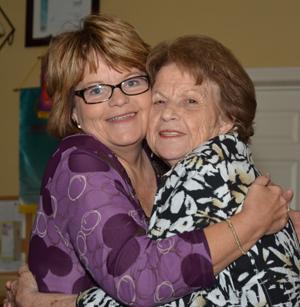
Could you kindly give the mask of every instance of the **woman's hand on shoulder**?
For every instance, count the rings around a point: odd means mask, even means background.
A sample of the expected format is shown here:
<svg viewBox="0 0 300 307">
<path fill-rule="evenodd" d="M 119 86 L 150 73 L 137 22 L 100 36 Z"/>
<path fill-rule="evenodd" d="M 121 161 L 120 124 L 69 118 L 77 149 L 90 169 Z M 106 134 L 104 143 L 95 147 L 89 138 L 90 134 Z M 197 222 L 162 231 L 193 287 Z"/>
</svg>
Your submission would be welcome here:
<svg viewBox="0 0 300 307">
<path fill-rule="evenodd" d="M 290 202 L 292 200 L 293 194 L 291 190 L 284 190 L 278 185 L 272 183 L 269 177 L 265 176 L 259 176 L 249 188 L 242 210 L 243 214 L 247 215 L 246 222 L 255 223 L 257 227 L 257 230 L 261 232 L 261 235 L 266 235 L 278 232 L 280 230 L 286 225 L 289 216 L 288 214 Z"/>
<path fill-rule="evenodd" d="M 14 298 L 13 291 L 14 283 L 18 282 L 16 281 L 18 280 L 9 280 L 5 283 L 6 295 L 6 296 L 3 302 L 3 307 L 16 307 L 15 296 Z"/>
</svg>

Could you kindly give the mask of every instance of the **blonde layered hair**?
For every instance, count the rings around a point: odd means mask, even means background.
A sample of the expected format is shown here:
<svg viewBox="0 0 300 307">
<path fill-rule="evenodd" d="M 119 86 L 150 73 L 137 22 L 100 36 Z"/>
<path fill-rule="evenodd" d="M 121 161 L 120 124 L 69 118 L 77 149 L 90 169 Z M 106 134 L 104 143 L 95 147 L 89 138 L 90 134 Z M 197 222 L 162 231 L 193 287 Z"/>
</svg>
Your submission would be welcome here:
<svg viewBox="0 0 300 307">
<path fill-rule="evenodd" d="M 117 70 L 125 70 L 135 68 L 145 72 L 145 64 L 150 48 L 142 39 L 132 25 L 116 17 L 104 15 L 91 15 L 82 20 L 81 26 L 78 30 L 62 33 L 55 37 L 51 42 L 45 58 L 47 91 L 52 103 L 52 108 L 48 123 L 48 131 L 54 136 L 60 138 L 82 131 L 77 128 L 71 117 L 74 103 L 73 89 L 82 79 L 87 66 L 91 72 L 96 72 L 97 68 L 98 58 L 104 59 L 107 65 Z"/>
</svg>

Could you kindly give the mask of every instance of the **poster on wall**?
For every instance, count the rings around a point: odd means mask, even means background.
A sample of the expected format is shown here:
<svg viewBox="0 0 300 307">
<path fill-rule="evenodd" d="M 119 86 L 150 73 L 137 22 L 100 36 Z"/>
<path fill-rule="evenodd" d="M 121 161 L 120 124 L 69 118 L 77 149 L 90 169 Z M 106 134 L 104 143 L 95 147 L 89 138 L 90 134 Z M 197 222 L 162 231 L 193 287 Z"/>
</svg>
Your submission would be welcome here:
<svg viewBox="0 0 300 307">
<path fill-rule="evenodd" d="M 20 90 L 20 114 L 19 137 L 19 186 L 21 203 L 26 204 L 38 203 L 41 182 L 44 171 L 48 160 L 57 147 L 58 141 L 49 135 L 46 129 L 47 125 L 47 118 L 39 116 L 39 111 L 41 95 L 41 87 L 36 88 L 25 88 Z"/>
<path fill-rule="evenodd" d="M 18 198 L 14 199 L 0 197 L 0 272 L 14 272 L 18 270 L 23 261 L 22 256 L 22 230 L 24 223 L 24 216 L 19 211 L 19 202 Z"/>
</svg>

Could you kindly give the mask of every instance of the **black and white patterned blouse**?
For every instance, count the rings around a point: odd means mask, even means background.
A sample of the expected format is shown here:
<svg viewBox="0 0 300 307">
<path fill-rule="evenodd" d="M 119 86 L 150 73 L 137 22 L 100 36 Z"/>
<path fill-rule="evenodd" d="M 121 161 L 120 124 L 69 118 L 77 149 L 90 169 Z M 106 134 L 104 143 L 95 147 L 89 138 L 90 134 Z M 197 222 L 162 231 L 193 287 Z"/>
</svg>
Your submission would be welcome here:
<svg viewBox="0 0 300 307">
<path fill-rule="evenodd" d="M 259 174 L 253 163 L 250 150 L 246 144 L 239 140 L 236 132 L 219 136 L 198 147 L 164 175 L 164 179 L 155 199 L 155 205 L 150 222 L 149 235 L 155 239 L 160 239 L 199 228 L 203 228 L 211 224 L 222 221 L 240 211 L 249 186 Z M 300 306 L 300 251 L 299 242 L 294 228 L 290 220 L 285 228 L 273 235 L 265 236 L 254 245 L 246 255 L 241 257 L 217 275 L 218 283 L 214 288 L 196 292 L 184 298 L 184 306 L 289 306 L 293 307 Z"/>
</svg>

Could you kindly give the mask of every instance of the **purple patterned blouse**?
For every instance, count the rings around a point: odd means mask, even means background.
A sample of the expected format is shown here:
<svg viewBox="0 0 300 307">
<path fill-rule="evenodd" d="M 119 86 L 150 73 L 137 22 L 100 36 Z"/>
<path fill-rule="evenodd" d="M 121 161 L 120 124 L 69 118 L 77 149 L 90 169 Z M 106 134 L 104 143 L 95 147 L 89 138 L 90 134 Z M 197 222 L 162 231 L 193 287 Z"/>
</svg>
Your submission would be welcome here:
<svg viewBox="0 0 300 307">
<path fill-rule="evenodd" d="M 215 282 L 207 241 L 202 230 L 198 230 L 158 241 L 150 240 L 146 234 L 148 222 L 134 194 L 134 190 L 124 169 L 111 151 L 92 136 L 80 134 L 64 138 L 48 163 L 41 187 L 40 203 L 33 228 L 28 260 L 30 268 L 38 281 L 39 291 L 46 292 L 77 293 L 97 284 L 110 295 L 125 304 L 132 304 L 142 306 L 151 306 L 181 297 L 200 287 L 211 287 Z"/>
</svg>

